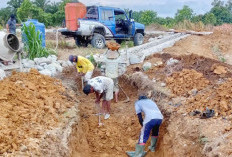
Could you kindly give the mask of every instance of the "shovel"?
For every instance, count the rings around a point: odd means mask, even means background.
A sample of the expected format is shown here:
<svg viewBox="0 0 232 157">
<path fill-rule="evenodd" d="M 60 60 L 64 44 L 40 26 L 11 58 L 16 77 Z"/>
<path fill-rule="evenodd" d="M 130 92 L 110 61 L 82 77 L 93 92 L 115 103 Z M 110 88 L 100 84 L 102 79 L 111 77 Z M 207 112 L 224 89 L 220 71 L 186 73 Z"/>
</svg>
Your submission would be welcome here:
<svg viewBox="0 0 232 157">
<path fill-rule="evenodd" d="M 98 110 L 98 115 L 97 113 L 98 117 L 98 125 L 101 126 L 105 124 L 101 123 L 101 116 L 100 118 L 101 114 L 100 113 L 101 109 L 99 105 L 99 104 L 96 103 L 95 105 Z"/>
<path fill-rule="evenodd" d="M 124 101 L 125 103 L 130 102 L 130 98 L 128 96 L 119 84 L 118 85 L 119 87 L 122 91 L 126 97 L 126 100 Z"/>
</svg>

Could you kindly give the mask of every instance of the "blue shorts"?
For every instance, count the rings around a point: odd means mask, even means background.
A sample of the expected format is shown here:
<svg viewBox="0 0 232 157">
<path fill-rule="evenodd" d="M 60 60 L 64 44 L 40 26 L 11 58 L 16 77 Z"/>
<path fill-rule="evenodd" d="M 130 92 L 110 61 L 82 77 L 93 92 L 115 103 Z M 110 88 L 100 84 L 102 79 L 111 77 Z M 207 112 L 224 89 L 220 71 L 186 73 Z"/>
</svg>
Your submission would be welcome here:
<svg viewBox="0 0 232 157">
<path fill-rule="evenodd" d="M 162 119 L 153 119 L 143 125 L 142 130 L 141 128 L 141 133 L 139 139 L 139 143 L 138 141 L 139 145 L 141 143 L 146 143 L 149 137 L 151 130 L 152 132 L 152 136 L 158 136 L 159 132 L 159 128 L 162 122 Z"/>
</svg>

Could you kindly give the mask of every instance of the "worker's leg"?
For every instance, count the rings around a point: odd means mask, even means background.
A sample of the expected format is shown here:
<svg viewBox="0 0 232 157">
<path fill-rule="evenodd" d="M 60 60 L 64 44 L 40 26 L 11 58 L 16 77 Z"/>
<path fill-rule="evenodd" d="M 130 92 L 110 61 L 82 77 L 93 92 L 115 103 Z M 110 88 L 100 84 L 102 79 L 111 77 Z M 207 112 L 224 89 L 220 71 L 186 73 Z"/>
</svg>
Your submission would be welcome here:
<svg viewBox="0 0 232 157">
<path fill-rule="evenodd" d="M 141 131 L 139 139 L 138 144 L 136 144 L 135 157 L 139 157 L 143 156 L 145 144 L 147 141 L 149 137 L 152 127 L 152 122 L 147 122 L 149 123 L 144 123 L 142 128 Z"/>
<path fill-rule="evenodd" d="M 151 146 L 150 144 L 149 149 L 152 151 L 150 152 L 155 152 L 157 141 L 158 140 L 159 128 L 162 122 L 162 120 L 160 119 L 156 119 L 156 123 L 154 127 L 152 129 Z"/>
<path fill-rule="evenodd" d="M 118 78 L 114 78 L 113 80 L 114 82 L 114 89 L 113 90 L 115 94 L 115 101 L 117 104 L 118 100 L 119 89 L 118 84 Z"/>
<path fill-rule="evenodd" d="M 111 101 L 113 98 L 113 91 L 114 85 L 113 81 L 109 83 L 107 87 L 107 89 L 105 93 L 105 97 L 103 98 L 106 103 L 107 108 L 107 112 L 104 118 L 104 119 L 108 119 L 110 116 L 110 109 L 111 111 L 110 107 Z"/>
<path fill-rule="evenodd" d="M 86 84 L 92 77 L 93 71 L 89 71 L 85 74 L 84 79 L 84 83 Z"/>
</svg>

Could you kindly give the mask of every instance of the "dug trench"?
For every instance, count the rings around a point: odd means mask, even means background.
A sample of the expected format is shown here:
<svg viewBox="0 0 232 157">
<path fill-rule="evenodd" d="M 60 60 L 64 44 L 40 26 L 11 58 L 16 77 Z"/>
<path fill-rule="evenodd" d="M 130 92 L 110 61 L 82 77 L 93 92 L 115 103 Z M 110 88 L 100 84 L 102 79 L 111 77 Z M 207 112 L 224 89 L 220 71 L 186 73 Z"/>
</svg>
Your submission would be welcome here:
<svg viewBox="0 0 232 157">
<path fill-rule="evenodd" d="M 79 123 L 73 128 L 72 135 L 70 138 L 70 148 L 72 157 L 106 157 L 115 156 L 126 157 L 126 151 L 134 151 L 140 132 L 141 127 L 138 122 L 134 107 L 134 103 L 137 99 L 138 95 L 138 91 L 144 90 L 145 92 L 149 92 L 148 90 L 138 84 L 141 78 L 133 78 L 124 76 L 119 79 L 119 83 L 130 98 L 130 102 L 125 103 L 126 97 L 120 90 L 119 100 L 118 104 L 112 101 L 111 108 L 111 117 L 106 121 L 102 115 L 101 122 L 105 124 L 99 127 L 98 120 L 98 116 L 95 115 L 97 112 L 94 104 L 95 100 L 94 94 L 87 96 L 80 92 L 81 88 L 80 79 L 77 78 L 73 83 L 72 88 L 77 91 L 77 98 L 79 101 Z M 198 141 L 200 131 L 192 129 L 192 122 L 186 124 L 182 121 L 185 117 L 175 113 L 175 109 L 171 106 L 167 104 L 168 97 L 163 94 L 156 91 L 154 88 L 150 96 L 157 104 L 162 111 L 164 119 L 160 129 L 158 144 L 155 153 L 150 152 L 146 155 L 147 157 L 158 156 L 162 157 L 171 156 L 201 156 L 202 144 Z M 145 150 L 147 150 L 150 143 L 150 138 L 145 146 Z"/>
</svg>

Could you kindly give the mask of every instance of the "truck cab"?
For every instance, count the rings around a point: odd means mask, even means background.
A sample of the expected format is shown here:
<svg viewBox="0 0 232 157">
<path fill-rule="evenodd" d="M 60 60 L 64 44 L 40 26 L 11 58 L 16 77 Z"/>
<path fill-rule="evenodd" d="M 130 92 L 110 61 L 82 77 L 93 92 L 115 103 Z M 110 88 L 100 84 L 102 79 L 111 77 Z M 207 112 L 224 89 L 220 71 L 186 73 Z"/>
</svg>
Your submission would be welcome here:
<svg viewBox="0 0 232 157">
<path fill-rule="evenodd" d="M 143 43 L 144 32 L 145 26 L 142 24 L 135 22 L 131 17 L 131 11 L 128 17 L 125 11 L 121 9 L 117 8 L 100 6 L 87 6 L 87 12 L 85 17 L 81 19 L 78 19 L 78 29 L 75 31 L 71 31 L 67 29 L 60 32 L 64 35 L 74 37 L 78 46 L 87 46 L 90 42 L 93 47 L 100 48 L 105 47 L 105 40 L 112 39 L 116 40 L 116 42 L 120 43 L 124 40 L 133 40 L 135 46 Z"/>
</svg>

